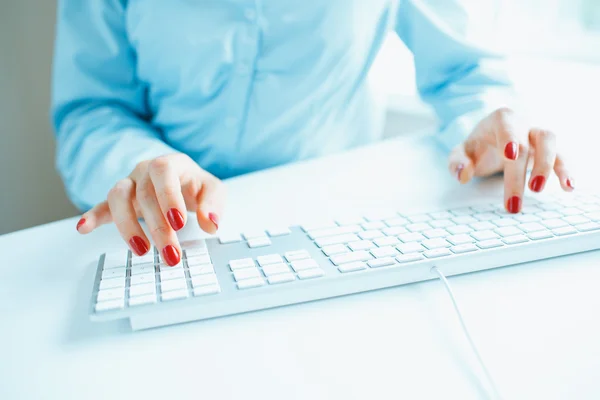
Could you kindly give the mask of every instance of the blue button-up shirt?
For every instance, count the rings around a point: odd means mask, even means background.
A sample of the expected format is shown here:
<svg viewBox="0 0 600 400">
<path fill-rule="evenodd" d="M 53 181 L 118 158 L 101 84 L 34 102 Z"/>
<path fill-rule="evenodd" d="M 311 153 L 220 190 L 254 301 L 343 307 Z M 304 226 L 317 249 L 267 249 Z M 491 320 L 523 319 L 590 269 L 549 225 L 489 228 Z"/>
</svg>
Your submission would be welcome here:
<svg viewBox="0 0 600 400">
<path fill-rule="evenodd" d="M 509 83 L 496 65 L 501 59 L 477 44 L 477 37 L 470 37 L 469 15 L 459 0 L 127 0 L 60 0 L 58 11 L 58 22 L 53 75 L 52 115 L 57 138 L 57 163 L 72 201 L 84 210 L 105 199 L 110 187 L 129 174 L 138 162 L 176 151 L 186 153 L 205 169 L 221 178 L 331 153 L 377 140 L 382 134 L 384 106 L 368 79 L 369 71 L 387 33 L 395 31 L 414 54 L 418 89 L 422 98 L 434 106 L 441 120 L 440 141 L 449 148 L 460 142 L 484 114 L 503 104 Z"/>
</svg>

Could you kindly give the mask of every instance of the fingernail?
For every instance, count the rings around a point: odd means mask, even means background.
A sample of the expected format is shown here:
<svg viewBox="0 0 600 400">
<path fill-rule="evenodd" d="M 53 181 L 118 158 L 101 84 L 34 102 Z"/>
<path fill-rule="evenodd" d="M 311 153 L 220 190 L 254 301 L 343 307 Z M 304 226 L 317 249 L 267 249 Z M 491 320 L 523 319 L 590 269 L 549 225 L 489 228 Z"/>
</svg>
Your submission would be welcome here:
<svg viewBox="0 0 600 400">
<path fill-rule="evenodd" d="M 459 164 L 457 168 L 457 170 L 456 175 L 459 182 L 461 181 L 461 174 L 464 168 L 464 166 L 463 164 Z"/>
<path fill-rule="evenodd" d="M 170 224 L 172 228 L 176 231 L 177 231 L 183 228 L 185 221 L 184 223 L 184 218 L 180 211 L 175 208 L 171 208 L 167 213 L 167 217 Z"/>
<path fill-rule="evenodd" d="M 517 143 L 513 142 L 509 142 L 506 146 L 504 151 L 505 157 L 512 160 L 516 160 L 518 156 L 518 147 Z"/>
<path fill-rule="evenodd" d="M 518 213 L 521 207 L 521 201 L 520 197 L 516 196 L 512 196 L 507 202 L 507 210 L 511 213 Z"/>
<path fill-rule="evenodd" d="M 81 218 L 78 222 L 76 226 L 76 228 L 78 231 L 80 227 L 85 224 L 86 220 L 85 218 Z"/>
<path fill-rule="evenodd" d="M 572 189 L 575 189 L 574 183 L 574 179 L 572 178 L 568 178 L 566 181 L 566 185 Z"/>
<path fill-rule="evenodd" d="M 144 254 L 148 251 L 149 247 L 147 244 L 141 237 L 137 236 L 133 236 L 129 241 L 129 244 L 134 253 L 138 256 L 142 256 Z"/>
<path fill-rule="evenodd" d="M 177 265 L 180 261 L 181 257 L 179 252 L 175 246 L 171 245 L 167 245 L 162 251 L 163 257 L 167 264 L 167 265 L 172 266 Z"/>
<path fill-rule="evenodd" d="M 540 192 L 545 184 L 545 180 L 546 180 L 544 176 L 537 176 L 531 180 L 530 185 L 530 189 L 535 192 Z"/>
<path fill-rule="evenodd" d="M 215 226 L 218 231 L 219 226 L 218 223 L 219 223 L 219 219 L 217 215 L 216 214 L 211 212 L 211 213 L 208 214 L 208 217 L 210 220 Z"/>
</svg>

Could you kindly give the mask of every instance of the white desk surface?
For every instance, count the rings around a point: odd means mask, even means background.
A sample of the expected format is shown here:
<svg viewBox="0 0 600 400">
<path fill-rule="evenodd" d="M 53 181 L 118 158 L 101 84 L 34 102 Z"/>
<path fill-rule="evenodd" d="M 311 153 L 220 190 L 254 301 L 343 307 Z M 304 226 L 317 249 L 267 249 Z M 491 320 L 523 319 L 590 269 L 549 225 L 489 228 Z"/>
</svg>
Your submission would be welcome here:
<svg viewBox="0 0 600 400">
<path fill-rule="evenodd" d="M 477 376 L 478 369 L 440 282 L 434 281 L 259 312 L 133 333 L 126 323 L 90 323 L 87 314 L 91 283 L 99 254 L 122 243 L 114 226 L 106 226 L 83 238 L 75 232 L 76 217 L 0 237 L 0 399 L 341 399 L 484 398 Z M 505 399 L 600 399 L 600 267 L 600 253 L 589 253 L 450 278 L 472 334 Z M 228 180 L 229 200 L 223 231 L 351 213 L 382 206 L 404 210 L 420 203 L 447 207 L 476 195 L 502 201 L 500 179 L 492 179 L 461 187 L 446 173 L 445 155 L 428 140 L 393 140 L 344 154 Z M 188 238 L 199 235 L 190 225 L 182 235 Z"/>
</svg>

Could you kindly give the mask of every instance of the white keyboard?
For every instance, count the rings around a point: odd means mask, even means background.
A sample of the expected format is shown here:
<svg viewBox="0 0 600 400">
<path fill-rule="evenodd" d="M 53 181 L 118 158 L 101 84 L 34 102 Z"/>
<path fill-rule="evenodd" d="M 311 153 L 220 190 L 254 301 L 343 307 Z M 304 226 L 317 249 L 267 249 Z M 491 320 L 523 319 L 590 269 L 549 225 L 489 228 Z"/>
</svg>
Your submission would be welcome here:
<svg viewBox="0 0 600 400">
<path fill-rule="evenodd" d="M 486 204 L 419 214 L 392 213 L 340 219 L 307 225 L 264 230 L 182 243 L 184 255 L 181 263 L 174 267 L 163 265 L 155 248 L 145 256 L 137 257 L 127 250 L 100 256 L 89 312 L 92 320 L 101 321 L 128 318 L 134 330 L 185 322 L 304 302 L 433 279 L 430 268 L 435 265 L 446 275 L 454 275 L 596 249 L 600 248 L 600 197 L 593 195 L 561 195 L 535 199 L 526 199 L 521 214 L 507 214 L 502 204 Z"/>
</svg>

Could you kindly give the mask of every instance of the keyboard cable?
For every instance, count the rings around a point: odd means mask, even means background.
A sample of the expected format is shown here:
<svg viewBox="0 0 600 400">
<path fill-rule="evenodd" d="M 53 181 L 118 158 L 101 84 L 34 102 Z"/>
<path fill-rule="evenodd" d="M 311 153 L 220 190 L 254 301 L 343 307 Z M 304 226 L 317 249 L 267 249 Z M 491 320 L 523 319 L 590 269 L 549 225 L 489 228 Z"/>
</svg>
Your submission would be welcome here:
<svg viewBox="0 0 600 400">
<path fill-rule="evenodd" d="M 452 289 L 445 275 L 435 266 L 433 266 L 430 271 L 435 274 L 443 284 L 451 300 L 452 304 L 461 326 L 464 334 L 472 350 L 475 355 L 482 370 L 489 384 L 490 389 L 491 389 L 489 394 L 492 399 L 501 399 L 495 383 L 484 362 L 471 336 L 460 311 Z"/>
</svg>

